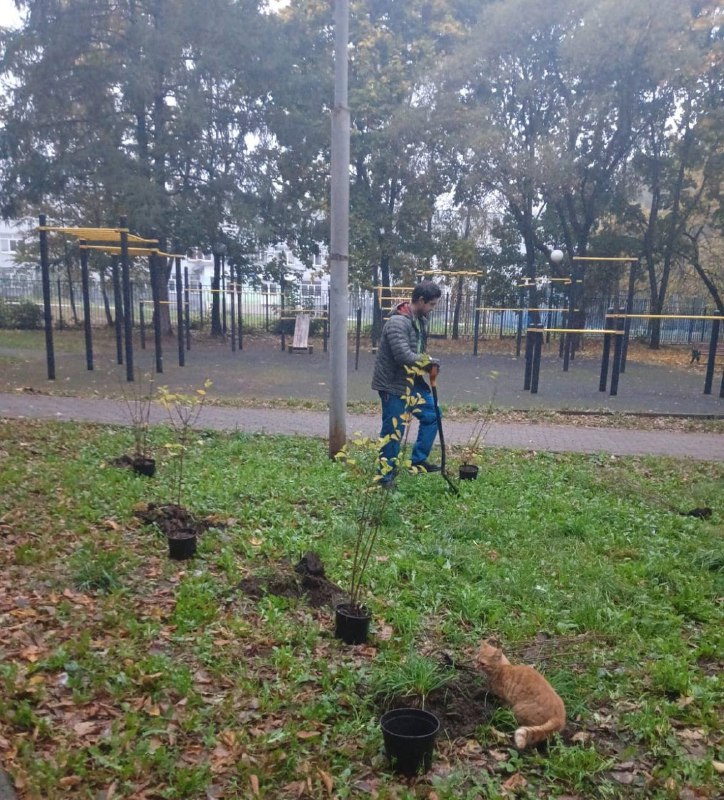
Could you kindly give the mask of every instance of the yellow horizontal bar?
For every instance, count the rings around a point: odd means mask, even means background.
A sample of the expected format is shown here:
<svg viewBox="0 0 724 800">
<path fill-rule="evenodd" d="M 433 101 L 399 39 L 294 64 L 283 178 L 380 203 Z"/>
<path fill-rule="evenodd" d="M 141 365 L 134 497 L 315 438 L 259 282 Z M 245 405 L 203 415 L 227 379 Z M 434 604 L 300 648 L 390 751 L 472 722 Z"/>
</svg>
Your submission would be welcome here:
<svg viewBox="0 0 724 800">
<path fill-rule="evenodd" d="M 615 313 L 611 314 L 606 314 L 606 318 L 648 318 L 671 319 L 705 320 L 719 320 L 724 321 L 724 315 L 675 315 L 653 314 L 634 314 Z"/>
<path fill-rule="evenodd" d="M 128 229 L 114 228 L 71 228 L 48 226 L 39 226 L 37 230 L 43 230 L 51 232 L 56 232 L 74 236 L 81 239 L 87 239 L 93 241 L 119 241 L 121 232 L 127 232 L 128 242 L 158 244 L 158 239 L 148 239 L 129 233 Z"/>
<path fill-rule="evenodd" d="M 611 329 L 580 329 L 558 328 L 532 328 L 528 327 L 527 332 L 550 332 L 573 333 L 586 333 L 601 334 L 624 335 L 625 331 L 619 331 Z"/>
<path fill-rule="evenodd" d="M 99 250 L 111 254 L 122 254 L 122 248 L 114 245 L 80 245 L 81 249 L 92 250 Z M 129 255 L 140 256 L 155 254 L 160 255 L 162 254 L 155 248 L 150 248 L 128 247 L 127 252 Z"/>
<path fill-rule="evenodd" d="M 588 257 L 574 256 L 571 260 L 578 261 L 591 261 L 593 262 L 598 261 L 629 262 L 638 262 L 640 258 L 636 257 Z"/>
<path fill-rule="evenodd" d="M 449 271 L 451 272 L 443 271 L 444 272 L 433 270 L 417 270 L 416 275 L 436 275 L 441 277 L 458 276 L 477 276 L 484 277 L 486 273 L 479 271 Z"/>
</svg>

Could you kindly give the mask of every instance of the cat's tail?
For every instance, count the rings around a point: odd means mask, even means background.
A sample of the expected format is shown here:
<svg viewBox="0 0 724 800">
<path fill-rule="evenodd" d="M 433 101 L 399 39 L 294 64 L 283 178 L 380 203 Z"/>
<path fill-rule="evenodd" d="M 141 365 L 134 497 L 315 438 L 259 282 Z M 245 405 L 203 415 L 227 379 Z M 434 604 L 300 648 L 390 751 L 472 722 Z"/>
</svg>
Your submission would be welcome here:
<svg viewBox="0 0 724 800">
<path fill-rule="evenodd" d="M 533 746 L 547 739 L 551 734 L 561 730 L 564 726 L 558 718 L 554 717 L 540 725 L 534 726 L 522 726 L 515 730 L 514 737 L 514 741 L 517 748 L 522 750 L 528 747 Z"/>
</svg>

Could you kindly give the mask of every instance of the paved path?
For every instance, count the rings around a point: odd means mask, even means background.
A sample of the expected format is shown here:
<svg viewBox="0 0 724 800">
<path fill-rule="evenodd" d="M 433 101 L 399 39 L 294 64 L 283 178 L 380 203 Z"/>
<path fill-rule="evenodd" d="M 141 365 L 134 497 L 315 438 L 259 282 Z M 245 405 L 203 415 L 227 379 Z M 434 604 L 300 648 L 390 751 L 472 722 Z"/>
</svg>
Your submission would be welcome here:
<svg viewBox="0 0 724 800">
<path fill-rule="evenodd" d="M 656 455 L 724 462 L 724 435 L 708 433 L 686 433 L 662 431 L 643 431 L 611 428 L 514 423 L 492 424 L 486 436 L 489 445 L 515 449 L 593 453 L 602 452 L 619 455 Z M 198 427 L 219 430 L 325 437 L 329 434 L 327 413 L 298 410 L 258 408 L 235 408 L 206 406 L 198 422 Z M 17 418 L 21 417 L 118 424 L 128 424 L 128 413 L 121 401 L 19 393 L 0 393 L 0 417 Z M 347 430 L 350 435 L 358 431 L 366 435 L 377 436 L 379 423 L 376 415 L 348 415 Z M 443 426 L 448 444 L 466 444 L 470 432 L 470 422 L 448 421 Z M 152 422 L 163 422 L 166 418 L 163 408 L 153 407 Z"/>
</svg>

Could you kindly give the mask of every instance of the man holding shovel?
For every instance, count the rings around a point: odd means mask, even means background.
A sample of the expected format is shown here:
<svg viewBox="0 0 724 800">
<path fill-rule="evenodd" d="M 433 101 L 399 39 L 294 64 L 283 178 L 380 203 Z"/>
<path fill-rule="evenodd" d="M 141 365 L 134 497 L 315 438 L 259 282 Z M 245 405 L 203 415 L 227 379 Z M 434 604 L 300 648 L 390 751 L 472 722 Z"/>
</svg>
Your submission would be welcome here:
<svg viewBox="0 0 724 800">
<path fill-rule="evenodd" d="M 403 302 L 396 307 L 384 325 L 379 345 L 372 378 L 372 388 L 378 392 L 381 400 L 382 414 L 381 439 L 398 431 L 400 436 L 394 436 L 380 449 L 380 462 L 393 466 L 381 479 L 382 485 L 391 485 L 394 479 L 402 439 L 405 431 L 406 391 L 408 387 L 408 375 L 405 368 L 420 364 L 426 351 L 427 331 L 427 318 L 439 301 L 441 294 L 440 288 L 433 281 L 422 281 L 413 290 L 410 302 Z M 440 472 L 440 466 L 429 462 L 428 458 L 438 430 L 438 419 L 430 388 L 422 377 L 416 376 L 411 393 L 422 399 L 413 410 L 419 421 L 419 431 L 411 456 L 412 465 L 420 472 Z M 426 361 L 425 368 L 440 364 L 434 358 Z"/>
</svg>

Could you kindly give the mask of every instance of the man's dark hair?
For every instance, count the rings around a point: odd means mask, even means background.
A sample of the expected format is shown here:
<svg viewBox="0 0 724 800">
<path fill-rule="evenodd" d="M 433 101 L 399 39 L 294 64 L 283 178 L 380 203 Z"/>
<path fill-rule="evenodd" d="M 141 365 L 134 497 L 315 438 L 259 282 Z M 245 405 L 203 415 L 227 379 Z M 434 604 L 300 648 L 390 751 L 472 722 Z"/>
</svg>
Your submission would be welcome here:
<svg viewBox="0 0 724 800">
<path fill-rule="evenodd" d="M 421 298 L 426 303 L 441 296 L 441 288 L 435 283 L 433 281 L 425 280 L 416 285 L 413 290 L 411 299 L 414 302 Z"/>
</svg>

